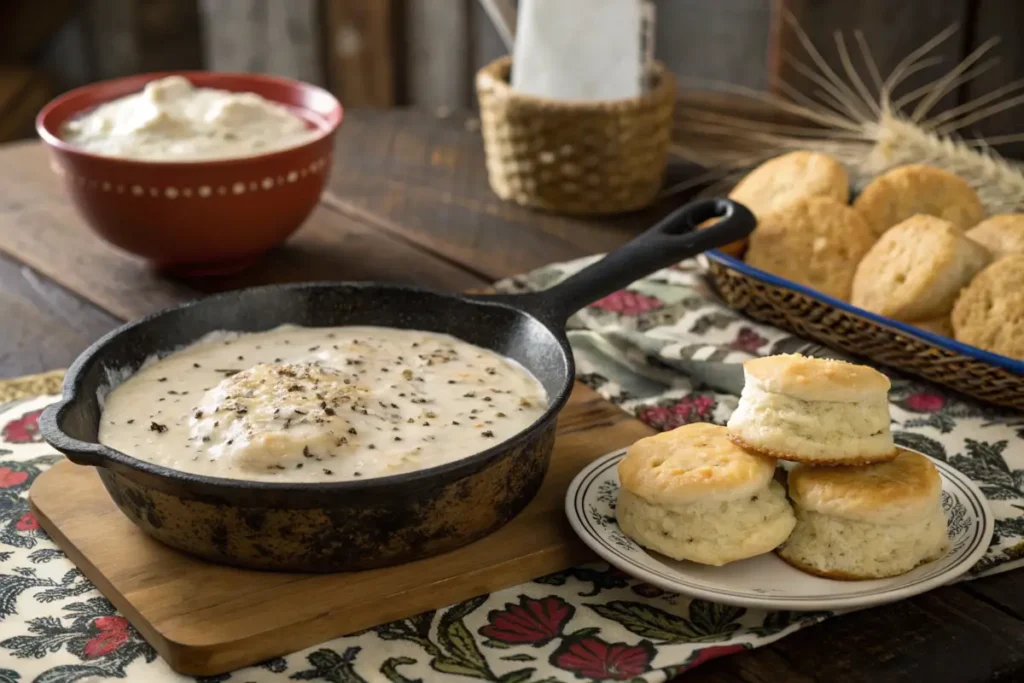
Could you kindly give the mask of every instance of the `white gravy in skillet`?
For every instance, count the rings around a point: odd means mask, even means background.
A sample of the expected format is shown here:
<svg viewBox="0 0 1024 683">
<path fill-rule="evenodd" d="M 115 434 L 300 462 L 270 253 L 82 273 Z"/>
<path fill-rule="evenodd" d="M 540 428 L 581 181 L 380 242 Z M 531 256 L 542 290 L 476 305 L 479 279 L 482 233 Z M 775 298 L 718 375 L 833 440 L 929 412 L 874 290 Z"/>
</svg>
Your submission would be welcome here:
<svg viewBox="0 0 1024 683">
<path fill-rule="evenodd" d="M 376 327 L 305 328 L 288 325 L 267 332 L 235 335 L 220 332 L 140 369 L 106 396 L 99 434 L 99 441 L 134 457 L 180 471 L 234 479 L 285 482 L 324 482 L 363 479 L 419 470 L 470 456 L 497 444 L 529 426 L 546 410 L 548 399 L 541 384 L 520 365 L 493 352 L 444 334 Z"/>
</svg>

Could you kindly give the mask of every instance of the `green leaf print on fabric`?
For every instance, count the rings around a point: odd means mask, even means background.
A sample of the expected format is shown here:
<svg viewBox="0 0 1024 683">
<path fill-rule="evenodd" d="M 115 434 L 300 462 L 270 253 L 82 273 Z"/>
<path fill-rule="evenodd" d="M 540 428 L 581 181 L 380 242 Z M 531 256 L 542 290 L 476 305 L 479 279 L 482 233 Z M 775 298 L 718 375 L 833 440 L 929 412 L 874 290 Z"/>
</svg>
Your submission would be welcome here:
<svg viewBox="0 0 1024 683">
<path fill-rule="evenodd" d="M 949 459 L 950 464 L 966 474 L 978 483 L 984 494 L 991 500 L 1012 500 L 1024 497 L 1024 469 L 1012 470 L 1007 464 L 1003 454 L 1008 444 L 1006 440 L 995 442 L 976 441 L 968 438 L 965 442 L 967 455 L 956 455 Z"/>
<path fill-rule="evenodd" d="M 945 462 L 947 458 L 945 447 L 938 441 L 924 435 L 913 432 L 901 431 L 893 431 L 893 438 L 895 443 L 899 446 L 919 452 L 941 461 Z"/>
<path fill-rule="evenodd" d="M 583 565 L 535 579 L 535 583 L 558 586 L 564 586 L 571 580 L 592 584 L 592 589 L 576 593 L 581 597 L 592 597 L 605 590 L 623 588 L 629 585 L 629 577 L 618 569 L 605 565 L 600 569 L 591 566 Z"/>
<path fill-rule="evenodd" d="M 721 311 L 715 311 L 701 316 L 694 322 L 690 328 L 690 333 L 698 335 L 704 334 L 713 329 L 720 330 L 726 329 L 731 324 L 742 319 L 734 314 Z"/>
<path fill-rule="evenodd" d="M 689 612 L 691 621 L 695 630 L 700 633 L 710 635 L 729 634 L 739 628 L 739 621 L 747 611 L 743 608 L 716 603 L 698 599 L 693 599 L 690 604 Z"/>
<path fill-rule="evenodd" d="M 445 612 L 441 617 L 438 629 L 438 643 L 445 652 L 437 655 L 431 666 L 439 671 L 476 677 L 495 681 L 495 676 L 488 665 L 469 630 L 464 623 L 464 617 L 477 609 L 486 602 L 488 596 L 484 595 L 454 606 Z"/>
<path fill-rule="evenodd" d="M 415 665 L 418 661 L 407 657 L 395 657 L 385 660 L 380 669 L 380 673 L 384 675 L 389 682 L 394 683 L 423 683 L 422 679 L 414 679 L 408 678 L 397 671 L 397 666 L 402 666 Z"/>
<path fill-rule="evenodd" d="M 430 664 L 431 668 L 438 672 L 491 681 L 499 680 L 488 665 L 473 636 L 464 623 L 464 618 L 482 606 L 489 599 L 487 594 L 468 601 L 454 605 L 441 615 L 438 626 L 436 643 L 430 636 L 430 628 L 435 612 L 427 612 L 412 618 L 389 623 L 372 629 L 376 635 L 385 640 L 403 640 L 417 644 L 432 658 Z"/>
<path fill-rule="evenodd" d="M 956 425 L 956 421 L 948 415 L 941 413 L 933 413 L 924 418 L 915 418 L 907 420 L 903 425 L 909 428 L 931 427 L 944 434 L 951 433 Z"/>
<path fill-rule="evenodd" d="M 744 609 L 715 604 L 700 600 L 691 600 L 688 619 L 675 615 L 647 604 L 622 601 L 612 601 L 605 604 L 586 604 L 602 617 L 616 622 L 634 634 L 665 644 L 692 642 L 708 642 L 728 639 L 740 626 L 736 621 L 746 613 Z"/>
<path fill-rule="evenodd" d="M 307 655 L 307 660 L 313 668 L 292 674 L 291 678 L 297 680 L 323 680 L 332 683 L 368 683 L 364 678 L 355 672 L 353 663 L 361 648 L 357 647 L 349 647 L 340 655 L 332 649 L 324 648 L 315 651 Z"/>
<path fill-rule="evenodd" d="M 501 683 L 524 683 L 530 679 L 535 671 L 535 668 L 525 668 L 509 672 L 501 676 L 498 680 Z"/>
</svg>

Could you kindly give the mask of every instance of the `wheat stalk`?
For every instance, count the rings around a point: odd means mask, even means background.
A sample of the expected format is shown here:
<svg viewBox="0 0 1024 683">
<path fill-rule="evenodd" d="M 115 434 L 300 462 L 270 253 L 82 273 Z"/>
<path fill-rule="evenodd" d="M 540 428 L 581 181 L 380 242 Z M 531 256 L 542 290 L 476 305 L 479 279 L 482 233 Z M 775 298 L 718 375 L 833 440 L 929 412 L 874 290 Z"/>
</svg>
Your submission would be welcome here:
<svg viewBox="0 0 1024 683">
<path fill-rule="evenodd" d="M 673 154 L 707 169 L 703 174 L 665 190 L 668 195 L 710 183 L 709 191 L 726 191 L 740 175 L 769 158 L 797 149 L 809 149 L 830 154 L 846 166 L 856 187 L 894 167 L 914 163 L 934 165 L 961 176 L 976 190 L 990 213 L 1024 212 L 1024 168 L 1000 156 L 991 145 L 1024 140 L 1024 134 L 965 140 L 957 135 L 968 126 L 1024 102 L 1024 80 L 1012 82 L 939 114 L 928 115 L 944 96 L 992 68 L 998 59 L 983 60 L 995 46 L 998 40 L 987 41 L 950 70 L 926 84 L 896 98 L 894 93 L 909 76 L 931 67 L 940 60 L 932 53 L 958 30 L 952 25 L 909 54 L 883 79 L 861 32 L 853 33 L 866 78 L 856 66 L 841 31 L 833 34 L 843 73 L 836 73 L 791 16 L 786 17 L 811 61 L 813 68 L 788 56 L 797 71 L 817 87 L 812 97 L 783 82 L 779 85 L 780 95 L 717 82 L 699 84 L 749 98 L 784 116 L 786 123 L 747 118 L 689 106 L 677 108 Z"/>
</svg>

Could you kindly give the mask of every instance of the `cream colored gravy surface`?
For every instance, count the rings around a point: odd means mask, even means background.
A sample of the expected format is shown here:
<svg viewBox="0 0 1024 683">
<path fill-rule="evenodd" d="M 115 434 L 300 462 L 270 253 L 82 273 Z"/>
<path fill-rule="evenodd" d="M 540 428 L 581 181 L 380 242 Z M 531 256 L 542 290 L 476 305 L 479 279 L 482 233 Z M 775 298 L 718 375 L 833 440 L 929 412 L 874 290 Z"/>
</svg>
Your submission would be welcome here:
<svg viewBox="0 0 1024 683">
<path fill-rule="evenodd" d="M 106 396 L 99 436 L 101 442 L 134 457 L 177 470 L 224 478 L 285 482 L 319 482 L 364 479 L 417 470 L 464 458 L 496 445 L 532 424 L 545 410 L 548 400 L 541 384 L 518 364 L 490 351 L 443 334 L 375 327 L 308 328 L 283 326 L 267 332 L 237 335 L 215 335 L 144 367 Z"/>
<path fill-rule="evenodd" d="M 157 161 L 187 161 L 240 158 L 299 146 L 319 135 L 318 131 L 283 106 L 250 92 L 237 92 L 195 87 L 183 76 L 172 76 L 149 82 L 142 91 L 101 105 L 87 114 L 69 121 L 62 130 L 62 138 L 91 152 L 106 156 Z"/>
</svg>

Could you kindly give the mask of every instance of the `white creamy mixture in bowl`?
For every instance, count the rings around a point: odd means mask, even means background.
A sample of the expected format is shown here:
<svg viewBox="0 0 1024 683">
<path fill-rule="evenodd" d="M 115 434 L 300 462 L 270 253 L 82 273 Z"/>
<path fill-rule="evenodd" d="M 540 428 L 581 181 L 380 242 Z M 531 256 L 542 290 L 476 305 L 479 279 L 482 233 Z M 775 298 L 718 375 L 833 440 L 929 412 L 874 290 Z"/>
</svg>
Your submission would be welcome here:
<svg viewBox="0 0 1024 683">
<path fill-rule="evenodd" d="M 331 482 L 379 477 L 429 468 L 479 453 L 526 429 L 544 413 L 549 402 L 541 384 L 522 366 L 493 352 L 444 334 L 379 327 L 306 328 L 287 325 L 269 331 L 237 335 L 216 334 L 144 367 L 106 396 L 99 432 L 100 442 L 135 457 L 175 470 L 231 479 L 280 482 Z"/>
<path fill-rule="evenodd" d="M 242 158 L 300 146 L 323 133 L 286 107 L 251 92 L 234 92 L 220 89 L 196 87 L 185 77 L 176 75 L 150 81 L 141 91 L 103 104 L 65 123 L 61 132 L 64 140 L 92 153 L 112 157 L 156 161 L 197 161 Z"/>
</svg>

